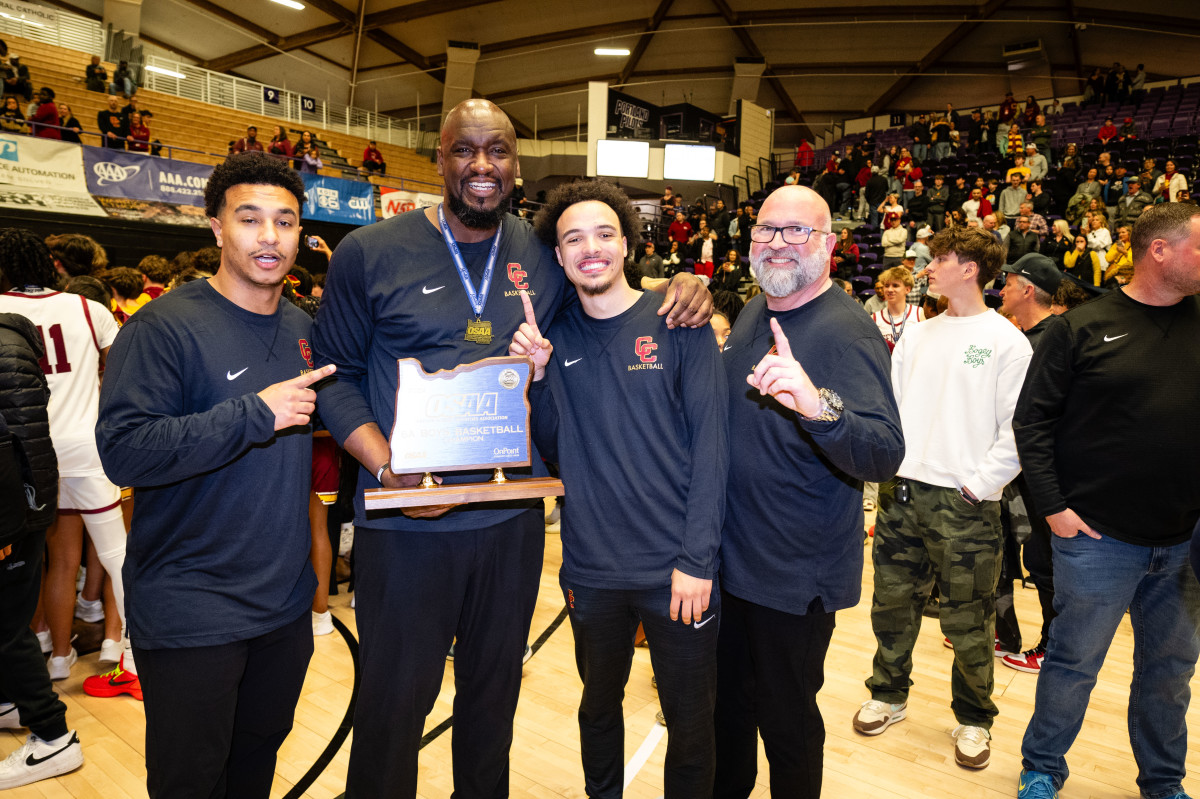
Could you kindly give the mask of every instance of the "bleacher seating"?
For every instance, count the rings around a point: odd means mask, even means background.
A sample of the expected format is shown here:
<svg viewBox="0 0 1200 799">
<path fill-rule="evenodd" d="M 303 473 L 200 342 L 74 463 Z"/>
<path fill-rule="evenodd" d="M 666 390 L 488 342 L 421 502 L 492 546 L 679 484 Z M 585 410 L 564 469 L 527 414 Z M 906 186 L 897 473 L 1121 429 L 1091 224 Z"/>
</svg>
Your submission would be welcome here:
<svg viewBox="0 0 1200 799">
<path fill-rule="evenodd" d="M 297 141 L 303 129 L 301 125 L 152 91 L 141 88 L 138 92 L 141 107 L 154 113 L 149 122 L 151 137 L 164 144 L 163 155 L 194 162 L 218 164 L 228 149 L 229 142 L 242 136 L 247 126 L 256 125 L 264 142 L 270 139 L 274 124 L 287 125 L 292 142 Z M 20 53 L 23 63 L 29 67 L 35 89 L 49 85 L 57 93 L 56 102 L 68 104 L 84 129 L 83 144 L 97 144 L 96 129 L 97 114 L 106 107 L 107 95 L 86 90 L 83 83 L 84 68 L 90 62 L 90 54 L 9 35 L 6 40 L 11 51 Z M 338 131 L 309 127 L 322 145 L 322 159 L 326 165 L 321 174 L 336 177 L 354 177 L 367 139 Z M 376 139 L 392 175 L 436 185 L 442 184 L 435 165 L 415 151 Z M 397 181 L 371 176 L 371 183 L 396 185 Z M 111 76 L 114 64 L 105 64 Z"/>
</svg>

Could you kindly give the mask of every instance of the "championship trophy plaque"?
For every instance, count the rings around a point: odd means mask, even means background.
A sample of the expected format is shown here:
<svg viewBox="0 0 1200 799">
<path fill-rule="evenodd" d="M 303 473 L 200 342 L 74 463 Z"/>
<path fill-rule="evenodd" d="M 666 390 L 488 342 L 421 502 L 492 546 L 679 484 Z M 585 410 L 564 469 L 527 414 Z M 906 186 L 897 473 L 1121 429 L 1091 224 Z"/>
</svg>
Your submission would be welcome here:
<svg viewBox="0 0 1200 799">
<path fill-rule="evenodd" d="M 521 499 L 563 495 L 563 482 L 549 477 L 507 478 L 503 468 L 529 466 L 531 455 L 528 391 L 533 363 L 522 357 L 494 357 L 431 374 L 424 371 L 418 359 L 399 359 L 395 419 L 390 436 L 391 471 L 396 474 L 425 474 L 422 484 L 409 488 L 382 488 L 365 490 L 365 508 L 371 510 Z M 433 473 L 493 469 L 491 481 L 437 485 Z"/>
</svg>

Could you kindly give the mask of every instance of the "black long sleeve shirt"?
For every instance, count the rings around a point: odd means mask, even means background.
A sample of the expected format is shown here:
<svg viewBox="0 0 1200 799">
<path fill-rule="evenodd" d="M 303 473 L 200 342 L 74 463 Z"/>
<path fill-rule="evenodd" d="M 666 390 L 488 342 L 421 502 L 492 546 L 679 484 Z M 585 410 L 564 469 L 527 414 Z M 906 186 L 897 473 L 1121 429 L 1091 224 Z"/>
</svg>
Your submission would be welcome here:
<svg viewBox="0 0 1200 799">
<path fill-rule="evenodd" d="M 1071 508 L 1096 531 L 1124 542 L 1144 546 L 1171 546 L 1188 540 L 1200 516 L 1200 422 L 1195 405 L 1200 393 L 1200 298 L 1193 296 L 1169 307 L 1149 306 L 1134 300 L 1118 289 L 1070 311 L 1062 317 L 1066 324 L 1051 326 L 1038 342 L 1016 409 L 1013 426 L 1022 465 L 1037 512 L 1046 517 Z"/>
</svg>

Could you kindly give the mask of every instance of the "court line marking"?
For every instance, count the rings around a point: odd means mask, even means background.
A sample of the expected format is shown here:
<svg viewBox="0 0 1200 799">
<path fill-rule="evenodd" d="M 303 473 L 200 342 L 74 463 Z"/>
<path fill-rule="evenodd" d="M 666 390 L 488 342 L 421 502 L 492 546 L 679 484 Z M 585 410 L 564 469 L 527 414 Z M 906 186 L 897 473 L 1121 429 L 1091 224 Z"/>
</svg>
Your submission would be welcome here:
<svg viewBox="0 0 1200 799">
<path fill-rule="evenodd" d="M 666 728 L 655 721 L 646 738 L 625 767 L 624 782 L 624 789 L 628 788 L 666 733 Z"/>
</svg>

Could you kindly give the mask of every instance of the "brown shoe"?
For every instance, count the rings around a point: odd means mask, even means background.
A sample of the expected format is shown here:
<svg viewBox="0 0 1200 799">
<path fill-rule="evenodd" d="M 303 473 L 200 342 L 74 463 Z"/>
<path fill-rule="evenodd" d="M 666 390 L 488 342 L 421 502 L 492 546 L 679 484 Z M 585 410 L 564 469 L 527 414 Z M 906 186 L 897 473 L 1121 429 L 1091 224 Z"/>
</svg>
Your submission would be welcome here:
<svg viewBox="0 0 1200 799">
<path fill-rule="evenodd" d="M 955 741 L 955 759 L 958 764 L 967 768 L 982 769 L 989 765 L 990 759 L 990 732 L 980 727 L 965 725 L 958 725 L 951 734 Z"/>
</svg>

